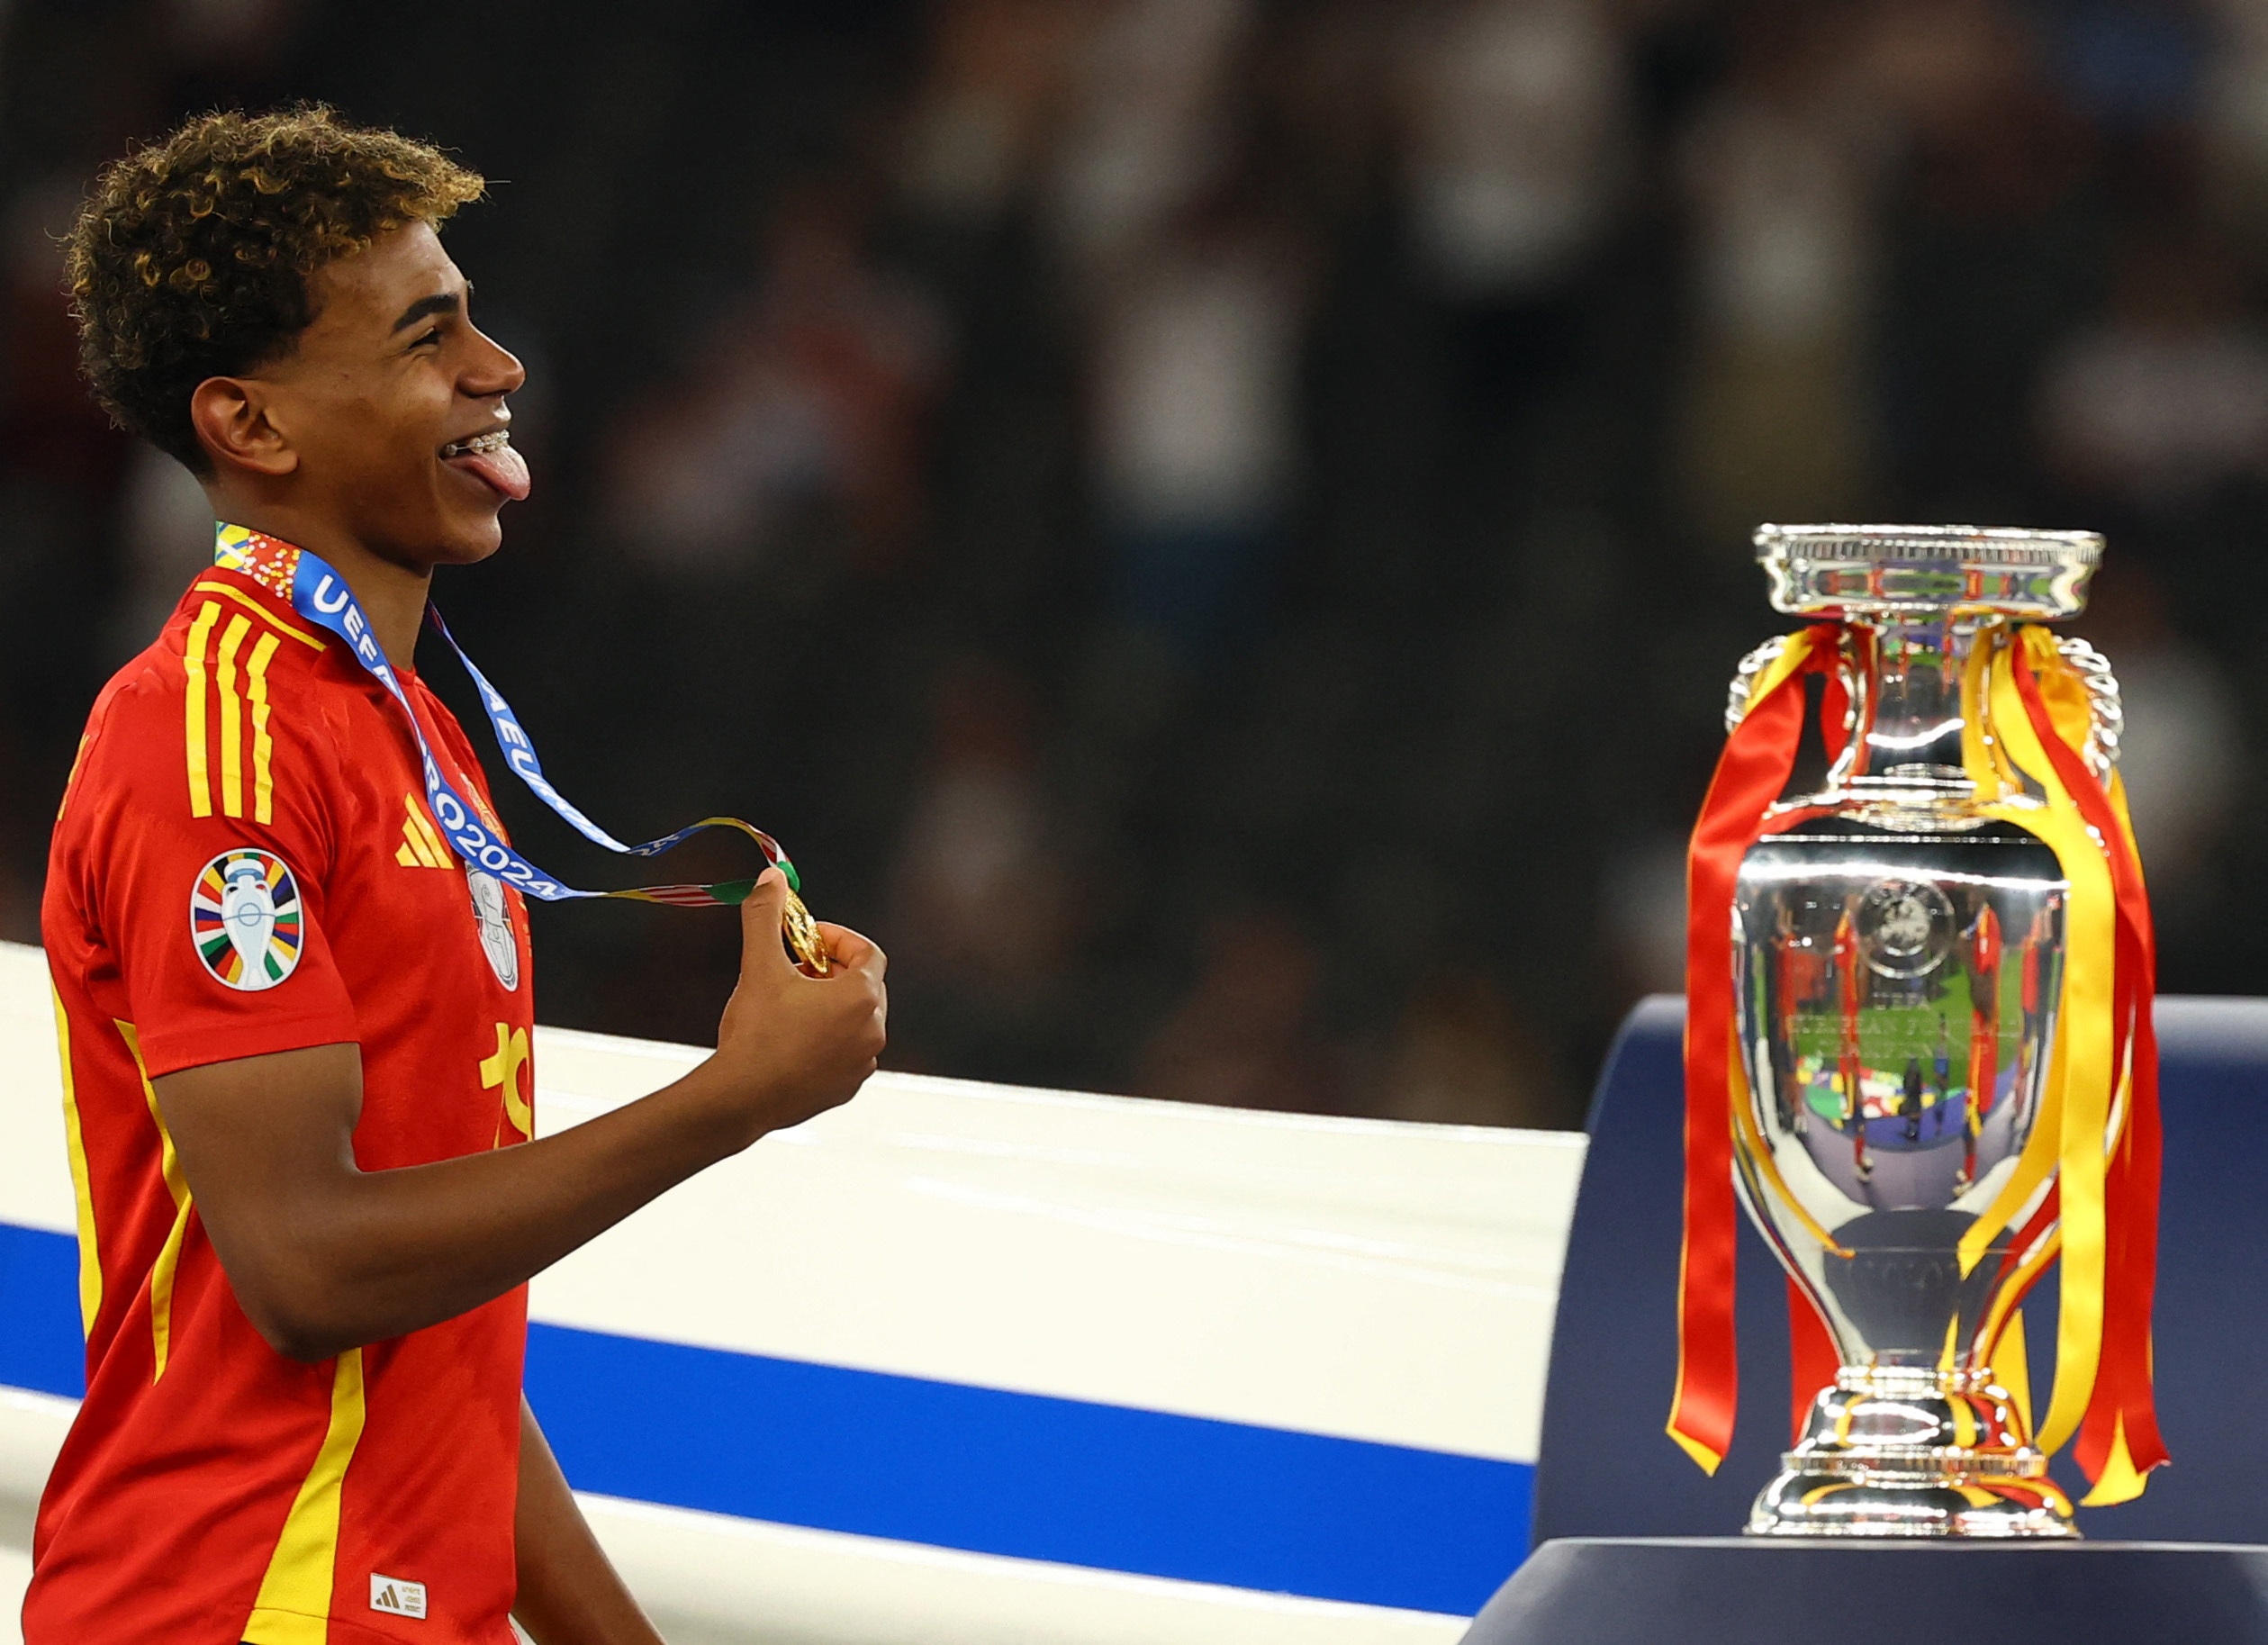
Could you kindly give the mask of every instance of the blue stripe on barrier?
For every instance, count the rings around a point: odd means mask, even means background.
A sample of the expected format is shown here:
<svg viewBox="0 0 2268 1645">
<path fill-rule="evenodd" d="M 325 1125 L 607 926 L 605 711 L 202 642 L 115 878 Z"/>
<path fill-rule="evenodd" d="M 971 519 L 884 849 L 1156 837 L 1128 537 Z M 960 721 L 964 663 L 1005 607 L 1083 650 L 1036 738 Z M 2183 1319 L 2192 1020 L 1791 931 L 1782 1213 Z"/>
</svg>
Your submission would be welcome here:
<svg viewBox="0 0 2268 1645">
<path fill-rule="evenodd" d="M 686 1508 L 958 1549 L 1344 1601 L 1459 1614 L 1474 1613 L 1525 1554 L 1533 1470 L 1529 1465 L 606 1334 L 538 1323 L 530 1325 L 526 1388 L 567 1475 L 578 1488 Z M 75 1396 L 82 1391 L 75 1243 L 68 1236 L 0 1224 L 0 1382 Z"/>
<path fill-rule="evenodd" d="M 78 1399 L 85 1392 L 85 1341 L 79 1318 L 77 1241 L 72 1236 L 0 1222 L 0 1383 Z"/>
<path fill-rule="evenodd" d="M 985 1552 L 1375 1604 L 1461 1614 L 1476 1613 L 1525 1554 L 1532 1468 L 1522 1464 L 584 1332 L 540 1324 L 530 1326 L 528 1395 L 569 1477 L 579 1488 L 737 1515 Z"/>
</svg>

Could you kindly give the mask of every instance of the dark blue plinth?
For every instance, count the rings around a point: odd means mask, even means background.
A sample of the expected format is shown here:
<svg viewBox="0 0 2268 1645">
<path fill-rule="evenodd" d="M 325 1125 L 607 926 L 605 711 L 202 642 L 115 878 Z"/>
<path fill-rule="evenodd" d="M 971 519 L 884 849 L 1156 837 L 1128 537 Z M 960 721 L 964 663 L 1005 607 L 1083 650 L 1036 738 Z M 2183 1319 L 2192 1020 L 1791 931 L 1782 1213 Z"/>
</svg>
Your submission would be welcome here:
<svg viewBox="0 0 2268 1645">
<path fill-rule="evenodd" d="M 1657 996 L 1631 1012 L 1602 1080 L 1560 1290 L 1534 1492 L 1533 1538 L 1735 1534 L 1791 1440 L 1785 1286 L 1776 1262 L 1744 1216 L 1738 1292 L 1741 1406 L 1732 1450 L 1713 1477 L 1703 1475 L 1662 1432 L 1674 1391 L 1682 1180 L 1682 1000 Z M 2158 1417 L 2175 1465 L 2155 1474 L 2138 1501 L 2079 1513 L 2079 1527 L 2091 1541 L 2268 1544 L 2268 1424 L 2253 1417 L 2268 1376 L 2268 1314 L 2250 1277 L 2268 1238 L 2268 1127 L 2261 1122 L 2268 1087 L 2268 999 L 2159 999 L 2158 1016 L 2165 1143 L 2155 1337 Z M 2027 1303 L 2036 1410 L 2044 1407 L 2056 1329 L 2053 1271 Z M 2087 1487 L 2066 1456 L 2056 1459 L 2056 1477 L 2075 1499 Z"/>
<path fill-rule="evenodd" d="M 1494 1598 L 1464 1637 L 1465 1645 L 1906 1645 L 1933 1640 L 1991 1640 L 1995 1645 L 2268 1645 L 2268 1548 L 2225 1544 L 2083 1541 L 2010 1545 L 1976 1542 L 1820 1542 L 1769 1539 L 1572 1538 L 1546 1541 Z"/>
</svg>

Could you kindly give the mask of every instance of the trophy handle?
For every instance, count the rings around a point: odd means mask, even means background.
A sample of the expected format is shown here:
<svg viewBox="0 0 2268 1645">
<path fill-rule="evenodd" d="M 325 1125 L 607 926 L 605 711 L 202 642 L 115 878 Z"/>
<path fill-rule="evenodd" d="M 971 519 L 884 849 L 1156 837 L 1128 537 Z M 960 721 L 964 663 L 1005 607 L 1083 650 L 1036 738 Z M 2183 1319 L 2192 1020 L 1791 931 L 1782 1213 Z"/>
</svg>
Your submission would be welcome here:
<svg viewBox="0 0 2268 1645">
<path fill-rule="evenodd" d="M 1790 636 L 1779 635 L 1765 640 L 1742 658 L 1729 686 L 1725 722 L 1728 736 L 1736 729 L 1745 718 L 1756 679 L 1785 653 Z"/>
<path fill-rule="evenodd" d="M 2121 691 L 2106 656 L 2083 638 L 2074 636 L 2059 637 L 2056 648 L 2086 687 L 2091 712 L 2091 729 L 2084 753 L 2085 761 L 2097 778 L 2107 786 L 2117 764 L 2123 728 Z"/>
<path fill-rule="evenodd" d="M 1837 673 L 1845 692 L 1845 711 L 1839 729 L 1821 726 L 1830 741 L 1829 788 L 1838 790 L 1851 773 L 1863 748 L 1857 731 L 1866 719 L 1872 679 L 1862 666 L 1855 666 L 1847 646 L 1838 655 Z M 1729 687 L 1725 719 L 1728 737 L 1744 721 L 1757 679 L 1780 658 L 1793 636 L 1771 637 L 1741 659 Z"/>
</svg>

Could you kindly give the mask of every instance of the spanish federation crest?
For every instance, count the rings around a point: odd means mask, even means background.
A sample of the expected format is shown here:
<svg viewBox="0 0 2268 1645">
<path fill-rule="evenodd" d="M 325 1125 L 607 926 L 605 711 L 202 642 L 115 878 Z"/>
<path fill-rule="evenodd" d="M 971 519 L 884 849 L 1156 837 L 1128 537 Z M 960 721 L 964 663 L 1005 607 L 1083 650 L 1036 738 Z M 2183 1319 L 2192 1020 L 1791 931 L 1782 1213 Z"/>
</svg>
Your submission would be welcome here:
<svg viewBox="0 0 2268 1645">
<path fill-rule="evenodd" d="M 303 935 L 301 902 L 295 879 L 282 860 L 269 851 L 240 847 L 217 855 L 200 872 L 191 896 L 192 937 L 201 962 L 212 976 L 227 987 L 242 991 L 259 991 L 276 986 L 291 975 L 302 955 Z"/>
<path fill-rule="evenodd" d="M 506 990 L 516 990 L 519 980 L 518 948 L 511 919 L 508 901 L 502 883 L 497 877 L 467 863 L 466 874 L 483 950 L 500 982 Z"/>
</svg>

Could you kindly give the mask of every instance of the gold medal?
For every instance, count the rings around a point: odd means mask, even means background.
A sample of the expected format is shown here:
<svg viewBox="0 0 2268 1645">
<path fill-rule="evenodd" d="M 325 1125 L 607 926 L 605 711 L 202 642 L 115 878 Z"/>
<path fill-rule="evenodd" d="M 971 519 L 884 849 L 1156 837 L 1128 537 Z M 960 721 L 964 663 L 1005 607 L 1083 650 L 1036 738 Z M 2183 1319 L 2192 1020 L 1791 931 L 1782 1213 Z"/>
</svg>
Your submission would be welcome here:
<svg viewBox="0 0 2268 1645">
<path fill-rule="evenodd" d="M 816 975 L 825 976 L 830 972 L 830 958 L 818 924 L 796 891 L 790 890 L 786 895 L 782 919 L 782 936 L 787 948 L 801 967 Z"/>
</svg>

